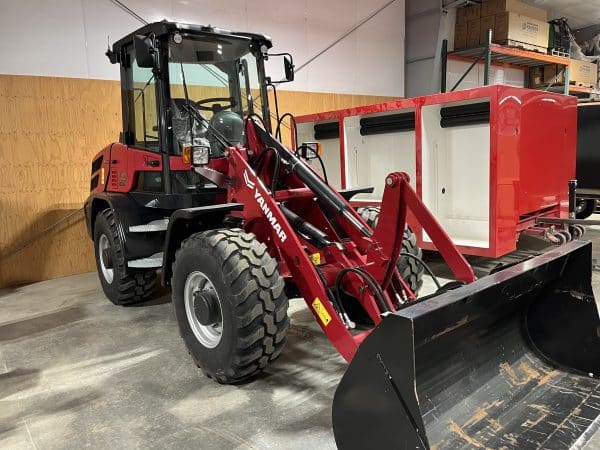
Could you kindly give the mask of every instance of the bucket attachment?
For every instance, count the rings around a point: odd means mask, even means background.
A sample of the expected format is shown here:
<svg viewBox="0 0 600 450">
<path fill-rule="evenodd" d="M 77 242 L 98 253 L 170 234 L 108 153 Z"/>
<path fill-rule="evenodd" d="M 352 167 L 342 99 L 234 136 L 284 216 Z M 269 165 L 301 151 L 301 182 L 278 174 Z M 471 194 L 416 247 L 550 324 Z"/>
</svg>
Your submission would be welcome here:
<svg viewBox="0 0 600 450">
<path fill-rule="evenodd" d="M 576 241 L 476 281 L 468 285 L 419 302 L 386 316 L 360 346 L 335 393 L 333 405 L 333 425 L 336 442 L 340 449 L 388 448 L 425 449 L 486 448 L 551 449 L 581 447 L 600 426 L 600 320 L 591 285 L 591 243 Z"/>
</svg>

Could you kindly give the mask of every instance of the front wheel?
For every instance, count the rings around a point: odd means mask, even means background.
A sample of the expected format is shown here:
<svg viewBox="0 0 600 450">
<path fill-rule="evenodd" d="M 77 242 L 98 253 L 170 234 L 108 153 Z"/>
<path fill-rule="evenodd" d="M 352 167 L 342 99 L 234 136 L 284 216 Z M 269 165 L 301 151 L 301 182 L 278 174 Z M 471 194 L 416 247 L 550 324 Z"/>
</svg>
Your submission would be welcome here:
<svg viewBox="0 0 600 450">
<path fill-rule="evenodd" d="M 402 253 L 413 255 L 413 257 L 401 255 L 398 260 L 397 267 L 400 274 L 412 292 L 417 295 L 422 286 L 423 282 L 422 278 L 424 273 L 424 267 L 419 261 L 422 257 L 422 251 L 417 245 L 416 237 L 408 225 L 407 225 L 404 231 L 403 240 L 401 250 Z M 358 207 L 357 211 L 364 221 L 373 229 L 377 226 L 380 211 L 380 207 Z"/>
<path fill-rule="evenodd" d="M 287 340 L 286 334 L 289 324 L 287 313 L 288 300 L 284 292 L 284 282 L 278 271 L 277 262 L 268 254 L 266 246 L 256 240 L 255 236 L 240 229 L 219 229 L 193 234 L 184 241 L 176 254 L 173 268 L 172 291 L 173 302 L 181 336 L 195 362 L 207 375 L 221 383 L 235 383 L 253 375 L 279 356 Z"/>
</svg>

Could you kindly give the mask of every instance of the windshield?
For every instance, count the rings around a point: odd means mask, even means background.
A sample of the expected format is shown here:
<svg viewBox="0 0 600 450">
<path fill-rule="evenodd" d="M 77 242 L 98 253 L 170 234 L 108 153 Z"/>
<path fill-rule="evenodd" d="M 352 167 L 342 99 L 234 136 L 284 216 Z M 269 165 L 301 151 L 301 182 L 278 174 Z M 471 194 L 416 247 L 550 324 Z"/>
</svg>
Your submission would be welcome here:
<svg viewBox="0 0 600 450">
<path fill-rule="evenodd" d="M 205 139 L 210 142 L 211 153 L 219 153 L 223 146 L 214 139 L 216 134 L 220 134 L 233 144 L 241 144 L 243 140 L 243 126 L 242 121 L 249 113 L 262 113 L 262 103 L 260 93 L 260 83 L 255 56 L 251 52 L 249 40 L 238 38 L 184 36 L 175 33 L 169 40 L 169 73 L 174 141 L 174 150 L 178 153 L 186 144 L 202 145 Z"/>
</svg>

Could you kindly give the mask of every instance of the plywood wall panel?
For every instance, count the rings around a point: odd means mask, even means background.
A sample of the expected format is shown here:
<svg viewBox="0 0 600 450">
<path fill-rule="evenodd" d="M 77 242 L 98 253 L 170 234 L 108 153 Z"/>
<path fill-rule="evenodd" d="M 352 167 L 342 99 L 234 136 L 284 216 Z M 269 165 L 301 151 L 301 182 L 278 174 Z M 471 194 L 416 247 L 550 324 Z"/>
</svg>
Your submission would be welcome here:
<svg viewBox="0 0 600 450">
<path fill-rule="evenodd" d="M 116 81 L 19 76 L 0 76 L 0 191 L 0 254 L 5 254 L 19 244 L 27 241 L 70 212 L 78 210 L 86 197 L 89 186 L 90 160 L 103 144 L 118 139 L 120 115 L 120 88 Z M 0 287 L 94 270 L 90 241 L 86 238 L 82 212 L 79 212 L 68 220 L 43 235 L 25 248 L 0 260 Z"/>
<path fill-rule="evenodd" d="M 92 245 L 86 233 L 82 214 L 79 210 L 88 193 L 90 165 L 93 155 L 108 143 L 118 139 L 120 128 L 120 87 L 117 81 L 65 78 L 0 75 L 0 287 L 9 286 L 95 270 Z M 355 95 L 298 92 L 280 90 L 279 95 L 280 111 L 298 115 L 378 102 L 389 98 Z M 28 246 L 6 257 L 1 256 L 34 237 L 58 220 L 75 211 L 73 216 L 35 240 Z"/>
<path fill-rule="evenodd" d="M 289 91 L 278 91 L 279 109 L 281 115 L 285 112 L 290 112 L 295 115 L 302 115 L 339 109 L 376 103 L 394 99 L 394 97 L 388 97 L 364 95 L 352 94 L 320 93 Z M 269 91 L 270 105 L 273 105 L 273 94 Z M 272 112 L 274 112 L 273 106 L 271 106 Z"/>
</svg>

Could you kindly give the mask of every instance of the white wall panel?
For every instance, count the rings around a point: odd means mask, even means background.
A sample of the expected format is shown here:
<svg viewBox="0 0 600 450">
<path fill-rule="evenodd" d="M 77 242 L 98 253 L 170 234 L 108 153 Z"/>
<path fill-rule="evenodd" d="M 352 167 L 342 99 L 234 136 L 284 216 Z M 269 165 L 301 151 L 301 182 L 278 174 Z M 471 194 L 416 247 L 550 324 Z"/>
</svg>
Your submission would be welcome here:
<svg viewBox="0 0 600 450">
<path fill-rule="evenodd" d="M 434 78 L 434 59 L 432 58 L 422 60 L 413 62 L 407 62 L 405 67 L 406 79 L 406 97 L 408 98 L 430 94 L 439 90 L 440 89 L 432 89 L 432 85 Z"/>
<path fill-rule="evenodd" d="M 72 77 L 88 77 L 88 72 L 85 45 L 85 35 L 82 17 L 82 4 L 80 0 L 57 0 L 53 2 L 25 0 L 14 2 L 7 0 L 0 0 L 0 73 L 40 75 L 54 75 L 64 73 Z"/>
<path fill-rule="evenodd" d="M 524 72 L 519 69 L 491 66 L 490 77 L 490 84 L 502 84 L 520 87 L 524 87 Z M 447 69 L 447 89 L 450 90 L 460 78 L 470 65 L 469 62 L 460 61 L 449 59 Z M 484 85 L 484 68 L 483 64 L 477 64 L 456 89 L 459 90 L 472 88 Z"/>
<path fill-rule="evenodd" d="M 441 0 L 408 0 L 406 6 L 406 97 L 411 97 L 429 94 L 438 91 L 437 75 L 434 71 L 441 12 Z"/>
<path fill-rule="evenodd" d="M 111 79 L 118 79 L 118 69 L 110 65 L 104 55 L 108 35 L 113 42 L 142 25 L 137 20 L 108 0 L 22 0 L 18 2 L 0 0 L 0 73 Z M 275 45 L 273 52 L 291 52 L 298 67 L 364 18 L 385 4 L 389 0 L 264 0 L 259 3 L 251 0 L 121 0 L 131 9 L 148 21 L 167 19 L 200 24 L 211 24 L 222 28 L 263 33 L 272 37 Z M 404 81 L 404 0 L 397 1 L 298 73 L 296 82 L 285 85 L 285 89 L 322 92 L 354 93 L 377 95 L 402 96 Z M 273 59 L 267 63 L 267 69 L 274 79 L 282 76 L 282 61 Z"/>
<path fill-rule="evenodd" d="M 403 2 L 396 2 L 388 7 L 381 13 L 375 17 L 355 32 L 357 45 L 356 58 L 353 62 L 353 69 L 356 75 L 356 83 L 364 88 L 364 94 L 399 96 L 404 94 L 405 75 L 404 62 L 405 31 L 404 6 Z M 362 18 L 368 15 L 377 2 L 358 2 L 358 17 Z"/>
<path fill-rule="evenodd" d="M 139 26 L 139 22 L 134 18 L 128 14 L 115 11 L 116 7 L 108 1 L 88 0 L 82 0 L 86 40 L 84 46 L 89 72 L 86 77 L 101 79 L 118 79 L 119 75 L 119 66 L 110 64 L 105 54 L 110 39 L 111 44 L 116 40 L 121 38 L 123 34 L 123 30 L 129 29 L 133 30 Z M 49 75 L 57 75 L 55 72 Z"/>
</svg>

